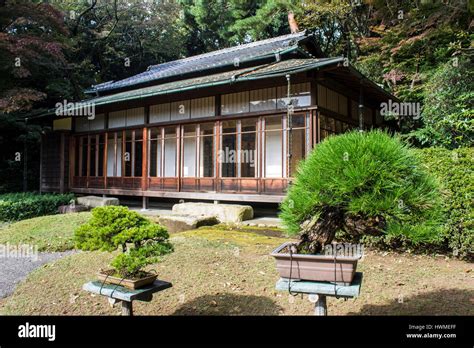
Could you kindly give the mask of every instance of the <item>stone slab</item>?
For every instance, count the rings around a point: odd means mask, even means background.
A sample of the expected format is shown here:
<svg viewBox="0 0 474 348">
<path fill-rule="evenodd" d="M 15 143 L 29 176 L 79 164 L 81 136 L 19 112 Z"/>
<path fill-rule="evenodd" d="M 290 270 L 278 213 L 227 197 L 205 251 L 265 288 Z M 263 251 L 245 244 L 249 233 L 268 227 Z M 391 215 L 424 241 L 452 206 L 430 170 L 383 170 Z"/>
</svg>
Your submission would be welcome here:
<svg viewBox="0 0 474 348">
<path fill-rule="evenodd" d="M 58 208 L 59 213 L 62 214 L 73 213 L 87 211 L 90 209 L 84 205 L 78 204 L 74 204 L 76 205 L 63 205 Z"/>
<path fill-rule="evenodd" d="M 196 216 L 175 214 L 161 215 L 153 220 L 167 228 L 168 232 L 171 233 L 179 232 L 196 229 L 202 226 L 210 226 L 218 224 L 219 222 L 216 217 L 212 216 Z"/>
<path fill-rule="evenodd" d="M 119 201 L 118 198 L 110 197 L 87 196 L 86 196 L 82 197 L 78 197 L 77 199 L 77 203 L 85 206 L 88 207 L 92 208 L 104 206 L 119 205 Z"/>
<path fill-rule="evenodd" d="M 201 216 L 215 216 L 221 223 L 239 223 L 253 218 L 253 207 L 246 205 L 223 204 L 203 203 L 198 203 L 190 202 L 188 203 L 181 203 L 173 205 L 173 213 L 182 215 Z"/>
</svg>

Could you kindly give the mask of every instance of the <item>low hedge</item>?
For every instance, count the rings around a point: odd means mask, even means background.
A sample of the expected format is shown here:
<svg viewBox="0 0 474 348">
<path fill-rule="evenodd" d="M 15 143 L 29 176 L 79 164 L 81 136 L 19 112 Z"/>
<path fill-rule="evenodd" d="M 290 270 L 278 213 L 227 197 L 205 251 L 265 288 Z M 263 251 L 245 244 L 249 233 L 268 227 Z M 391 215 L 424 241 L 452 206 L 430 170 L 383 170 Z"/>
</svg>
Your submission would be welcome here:
<svg viewBox="0 0 474 348">
<path fill-rule="evenodd" d="M 41 194 L 28 192 L 26 193 L 12 193 L 0 195 L 0 221 L 17 221 L 45 215 L 57 214 L 59 206 L 67 204 L 74 198 L 74 195 L 70 193 L 66 194 Z"/>
<path fill-rule="evenodd" d="M 388 233 L 381 237 L 365 236 L 360 242 L 384 249 L 412 250 L 419 252 L 433 252 L 448 253 L 459 258 L 469 260 L 474 259 L 474 202 L 473 198 L 474 186 L 473 174 L 474 162 L 474 148 L 462 148 L 451 150 L 435 147 L 432 148 L 418 149 L 414 150 L 421 160 L 425 168 L 437 179 L 442 196 L 441 205 L 441 221 L 436 226 L 432 226 L 433 230 L 437 230 L 438 238 L 430 243 L 418 243 L 403 235 L 395 233 Z M 347 239 L 347 235 L 339 234 L 340 239 Z"/>
<path fill-rule="evenodd" d="M 443 242 L 442 246 L 453 253 L 454 255 L 464 259 L 474 259 L 474 202 L 473 198 L 474 186 L 474 148 L 461 148 L 453 150 L 449 150 L 444 148 L 427 148 L 418 151 L 420 157 L 430 172 L 438 179 L 443 191 L 443 208 L 445 217 L 443 228 Z"/>
</svg>

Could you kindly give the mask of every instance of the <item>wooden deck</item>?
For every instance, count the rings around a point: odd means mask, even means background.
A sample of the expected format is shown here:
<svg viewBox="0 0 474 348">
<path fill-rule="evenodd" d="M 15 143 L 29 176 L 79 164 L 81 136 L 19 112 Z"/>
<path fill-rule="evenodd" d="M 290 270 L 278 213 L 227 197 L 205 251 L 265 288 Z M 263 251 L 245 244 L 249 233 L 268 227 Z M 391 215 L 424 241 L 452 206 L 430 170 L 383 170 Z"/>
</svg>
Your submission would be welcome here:
<svg viewBox="0 0 474 348">
<path fill-rule="evenodd" d="M 183 199 L 216 200 L 231 201 L 260 202 L 277 203 L 283 201 L 289 180 L 284 178 L 178 178 L 140 177 L 78 177 L 74 176 L 71 181 L 73 186 L 69 190 L 74 193 L 87 194 L 121 195 L 132 196 Z"/>
<path fill-rule="evenodd" d="M 252 202 L 271 203 L 280 203 L 284 197 L 283 193 L 279 195 L 275 194 L 271 195 L 267 194 L 253 194 L 233 193 L 211 192 L 188 192 L 180 191 L 182 192 L 169 191 L 131 190 L 108 188 L 109 189 L 86 188 L 71 188 L 70 191 L 74 193 L 84 194 L 117 195 L 129 196 L 162 198 L 183 199 L 211 200 L 230 201 Z"/>
</svg>

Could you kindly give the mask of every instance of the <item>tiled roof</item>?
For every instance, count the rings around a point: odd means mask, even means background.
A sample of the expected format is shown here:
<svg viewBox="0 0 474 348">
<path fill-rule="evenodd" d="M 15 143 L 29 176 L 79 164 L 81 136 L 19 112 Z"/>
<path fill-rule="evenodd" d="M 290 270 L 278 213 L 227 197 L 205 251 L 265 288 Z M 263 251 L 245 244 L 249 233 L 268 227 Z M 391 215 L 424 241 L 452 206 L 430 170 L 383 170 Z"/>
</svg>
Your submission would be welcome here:
<svg viewBox="0 0 474 348">
<path fill-rule="evenodd" d="M 344 60 L 341 56 L 334 58 L 327 58 L 317 59 L 313 58 L 303 59 L 292 59 L 254 67 L 236 70 L 205 76 L 203 76 L 156 85 L 113 94 L 94 98 L 82 101 L 85 103 L 93 103 L 97 106 L 135 99 L 139 99 L 159 95 L 174 93 L 183 91 L 208 87 L 215 85 L 220 85 L 244 81 L 261 79 L 276 76 L 284 76 L 288 73 L 293 73 L 310 70 L 328 65 L 340 63 Z"/>
<path fill-rule="evenodd" d="M 309 36 L 304 32 L 286 35 L 236 46 L 207 53 L 173 61 L 161 64 L 150 66 L 145 72 L 117 81 L 110 81 L 94 86 L 86 92 L 88 93 L 109 91 L 132 87 L 144 83 L 195 72 L 235 65 L 255 60 L 262 59 L 291 51 L 297 50 L 301 41 Z"/>
</svg>

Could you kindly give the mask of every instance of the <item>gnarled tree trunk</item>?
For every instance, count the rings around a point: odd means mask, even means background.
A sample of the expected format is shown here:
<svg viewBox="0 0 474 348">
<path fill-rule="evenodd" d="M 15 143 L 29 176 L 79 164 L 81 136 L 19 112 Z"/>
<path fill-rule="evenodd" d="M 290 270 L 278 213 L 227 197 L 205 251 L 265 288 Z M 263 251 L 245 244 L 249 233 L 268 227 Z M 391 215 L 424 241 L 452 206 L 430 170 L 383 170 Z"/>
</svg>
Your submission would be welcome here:
<svg viewBox="0 0 474 348">
<path fill-rule="evenodd" d="M 365 234 L 372 235 L 378 235 L 382 234 L 386 226 L 386 222 L 384 218 L 380 216 L 372 217 L 367 217 L 349 214 L 337 207 L 332 207 L 326 206 L 323 210 L 320 216 L 315 216 L 306 220 L 300 225 L 301 229 L 300 240 L 297 244 L 296 247 L 298 253 L 303 253 L 316 254 L 321 252 L 323 247 L 332 242 L 338 230 L 343 230 L 353 236 L 358 237 Z"/>
<path fill-rule="evenodd" d="M 360 236 L 365 234 L 374 236 L 382 234 L 386 227 L 386 220 L 382 216 L 368 217 L 358 215 L 346 214 L 344 216 L 343 229 L 348 233 L 354 236 Z"/>
<path fill-rule="evenodd" d="M 302 231 L 300 235 L 300 240 L 297 246 L 298 253 L 299 252 L 314 254 L 320 253 L 324 245 L 331 243 L 337 231 L 342 227 L 344 214 L 338 207 L 325 207 L 319 217 L 314 217 L 311 219 L 305 220 L 301 225 Z"/>
</svg>

